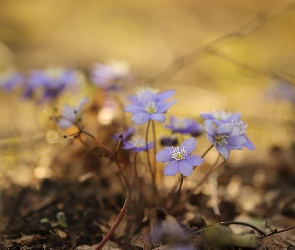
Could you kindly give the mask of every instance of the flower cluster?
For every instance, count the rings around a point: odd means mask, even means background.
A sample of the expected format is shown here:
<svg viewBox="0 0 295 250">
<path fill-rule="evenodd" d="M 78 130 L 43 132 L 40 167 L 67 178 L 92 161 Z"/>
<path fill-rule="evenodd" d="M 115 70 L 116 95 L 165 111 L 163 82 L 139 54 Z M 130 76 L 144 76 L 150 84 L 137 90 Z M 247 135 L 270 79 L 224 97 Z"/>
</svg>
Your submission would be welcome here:
<svg viewBox="0 0 295 250">
<path fill-rule="evenodd" d="M 78 76 L 76 72 L 72 70 L 64 69 L 57 67 L 51 67 L 42 71 L 38 70 L 32 71 L 25 83 L 23 95 L 24 98 L 31 98 L 34 94 L 37 89 L 41 89 L 43 93 L 40 99 L 42 101 L 51 100 L 57 98 L 60 93 L 69 87 L 74 87 L 78 82 Z"/>
<path fill-rule="evenodd" d="M 163 114 L 167 112 L 167 111 L 176 101 L 176 100 L 166 103 L 165 100 L 173 95 L 174 91 L 172 90 L 160 93 L 156 93 L 148 90 L 141 92 L 137 94 L 139 95 L 128 97 L 133 102 L 126 107 L 123 111 L 132 113 L 133 115 L 131 119 L 134 125 L 142 125 L 150 120 L 154 120 L 163 123 L 166 118 Z"/>
<path fill-rule="evenodd" d="M 201 116 L 205 121 L 205 129 L 207 133 L 208 140 L 214 145 L 221 156 L 226 160 L 229 158 L 229 154 L 231 150 L 242 150 L 244 146 L 250 150 L 254 150 L 254 146 L 248 138 L 245 133 L 247 128 L 247 124 L 246 124 L 240 119 L 241 115 L 238 113 L 232 113 L 221 110 L 219 111 L 214 111 L 211 113 L 202 113 Z"/>
</svg>

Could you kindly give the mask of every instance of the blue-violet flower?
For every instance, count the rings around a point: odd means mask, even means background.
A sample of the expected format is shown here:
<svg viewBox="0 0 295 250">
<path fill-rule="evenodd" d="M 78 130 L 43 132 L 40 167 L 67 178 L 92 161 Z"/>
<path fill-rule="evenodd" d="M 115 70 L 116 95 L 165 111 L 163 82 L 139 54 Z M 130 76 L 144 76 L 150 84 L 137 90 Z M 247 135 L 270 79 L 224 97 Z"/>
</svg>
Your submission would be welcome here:
<svg viewBox="0 0 295 250">
<path fill-rule="evenodd" d="M 66 104 L 63 104 L 60 118 L 57 119 L 57 122 L 60 128 L 65 129 L 66 129 L 76 124 L 78 121 L 80 117 L 80 114 L 84 105 L 88 102 L 88 98 L 84 97 L 86 98 L 81 99 L 77 106 L 78 107 L 71 107 Z"/>
<path fill-rule="evenodd" d="M 238 126 L 240 130 L 240 135 L 244 136 L 246 140 L 245 144 L 243 146 L 250 150 L 254 150 L 254 146 L 253 144 L 246 135 L 245 133 L 248 126 L 248 125 L 241 120 L 241 114 L 239 113 L 232 113 L 228 111 L 221 110 L 217 110 L 210 113 L 201 113 L 200 115 L 206 122 L 206 120 L 210 120 L 212 121 L 218 126 L 226 123 L 230 123 L 234 126 Z"/>
<path fill-rule="evenodd" d="M 191 134 L 192 136 L 196 136 L 200 135 L 203 131 L 204 129 L 202 125 L 198 123 L 194 120 L 189 118 L 185 118 L 181 119 L 174 116 L 171 116 L 170 119 L 170 124 L 164 126 L 169 129 L 174 133 L 187 134 Z"/>
<path fill-rule="evenodd" d="M 32 71 L 26 83 L 23 95 L 24 98 L 28 98 L 32 97 L 34 93 L 39 87 L 43 92 L 41 97 L 41 101 L 54 99 L 66 88 L 71 86 L 72 87 L 78 83 L 78 76 L 76 72 L 72 70 L 66 69 L 68 70 L 58 67 L 50 67 L 42 71 L 38 70 Z"/>
<path fill-rule="evenodd" d="M 172 176 L 174 175 L 179 171 L 183 176 L 187 176 L 191 175 L 193 171 L 193 167 L 201 165 L 204 161 L 204 159 L 200 157 L 195 155 L 191 155 L 191 153 L 194 149 L 196 146 L 196 140 L 192 137 L 186 140 L 178 147 L 167 147 L 156 154 L 156 160 L 159 162 L 168 162 L 164 169 L 164 174 L 168 176 Z"/>
<path fill-rule="evenodd" d="M 168 102 L 167 104 L 165 101 L 166 97 L 158 96 L 156 94 L 149 91 L 145 91 L 137 100 L 135 100 L 124 109 L 125 112 L 129 112 L 133 114 L 132 119 L 131 117 L 132 122 L 136 125 L 141 125 L 145 123 L 150 120 L 153 120 L 158 121 L 162 123 L 164 122 L 166 118 L 162 113 L 166 113 L 169 108 L 176 102 L 176 100 Z"/>
<path fill-rule="evenodd" d="M 244 145 L 247 141 L 245 137 L 246 136 L 241 135 L 241 129 L 239 126 L 235 126 L 230 123 L 226 123 L 219 125 L 218 125 L 214 122 L 211 120 L 206 120 L 205 123 L 205 129 L 207 133 L 207 137 L 210 142 L 216 147 L 216 149 L 223 159 L 228 160 L 230 151 L 233 150 L 242 150 Z"/>
<path fill-rule="evenodd" d="M 149 141 L 147 145 L 146 142 L 141 136 L 137 135 L 133 135 L 130 140 L 124 141 L 123 142 L 123 149 L 128 150 L 129 150 L 133 151 L 137 153 L 137 152 L 146 151 L 150 149 L 154 146 L 154 143 Z"/>
</svg>

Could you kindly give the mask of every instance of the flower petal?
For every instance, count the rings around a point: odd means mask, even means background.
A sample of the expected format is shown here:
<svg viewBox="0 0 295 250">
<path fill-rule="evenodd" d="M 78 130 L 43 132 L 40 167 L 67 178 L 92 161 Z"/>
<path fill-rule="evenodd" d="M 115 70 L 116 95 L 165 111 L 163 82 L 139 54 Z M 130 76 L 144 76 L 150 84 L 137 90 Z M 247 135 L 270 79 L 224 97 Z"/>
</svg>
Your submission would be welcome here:
<svg viewBox="0 0 295 250">
<path fill-rule="evenodd" d="M 229 152 L 230 152 L 226 147 L 218 146 L 216 148 L 218 152 L 224 160 L 228 160 L 229 156 Z"/>
<path fill-rule="evenodd" d="M 174 95 L 175 94 L 175 90 L 166 90 L 168 91 L 161 92 L 157 94 L 156 95 L 157 100 L 164 100 Z"/>
<path fill-rule="evenodd" d="M 214 137 L 215 133 L 215 127 L 212 121 L 211 120 L 207 120 L 203 123 L 205 123 L 205 129 L 208 134 L 212 137 Z"/>
<path fill-rule="evenodd" d="M 149 91 L 146 91 L 142 93 L 141 96 L 141 101 L 144 107 L 147 103 L 148 105 L 148 102 L 153 101 L 151 102 L 155 101 L 156 97 L 157 96 L 153 93 Z"/>
<path fill-rule="evenodd" d="M 164 169 L 164 174 L 167 176 L 174 176 L 178 171 L 179 170 L 178 161 L 172 160 L 174 161 L 170 161 L 166 166 Z"/>
<path fill-rule="evenodd" d="M 163 113 L 167 112 L 167 111 L 173 104 L 177 102 L 177 100 L 174 100 L 168 103 L 162 102 L 158 102 L 157 105 L 157 109 L 158 107 L 157 113 Z"/>
<path fill-rule="evenodd" d="M 187 162 L 193 166 L 198 166 L 202 164 L 203 164 L 204 160 L 204 159 L 198 156 L 194 155 L 188 155 L 185 159 Z"/>
<path fill-rule="evenodd" d="M 196 142 L 195 138 L 191 137 L 187 139 L 182 143 L 182 145 L 180 146 L 184 147 L 187 153 L 188 154 L 192 152 L 195 148 L 196 146 Z"/>
<path fill-rule="evenodd" d="M 136 125 L 141 125 L 145 123 L 150 119 L 150 115 L 146 113 L 136 113 L 138 114 L 134 114 L 131 119 L 132 122 Z"/>
<path fill-rule="evenodd" d="M 81 111 L 83 107 L 89 100 L 89 98 L 85 97 L 81 99 L 77 106 L 77 113 L 79 114 Z"/>
<path fill-rule="evenodd" d="M 252 143 L 244 133 L 243 137 L 244 136 L 247 142 L 243 145 L 243 146 L 252 151 L 253 151 L 255 147 L 254 146 Z"/>
<path fill-rule="evenodd" d="M 61 118 L 61 120 L 60 118 L 57 122 L 59 127 L 63 129 L 66 129 L 72 126 L 73 126 L 73 122 L 70 121 L 66 119 Z"/>
<path fill-rule="evenodd" d="M 233 127 L 231 123 L 226 123 L 224 124 L 223 124 L 217 127 L 217 129 L 216 133 L 219 134 L 223 134 L 230 133 L 233 129 Z"/>
<path fill-rule="evenodd" d="M 163 123 L 166 119 L 166 117 L 162 114 L 151 114 L 150 117 L 151 120 L 153 120 Z"/>
<path fill-rule="evenodd" d="M 224 122 L 229 123 L 233 122 L 231 121 L 233 120 L 240 119 L 241 115 L 240 113 L 232 113 L 228 118 L 224 120 Z"/>
<path fill-rule="evenodd" d="M 212 114 L 213 113 L 201 113 L 200 116 L 205 120 L 213 120 L 214 118 Z"/>
<path fill-rule="evenodd" d="M 188 162 L 184 160 L 180 161 L 179 162 L 179 169 L 180 173 L 184 176 L 190 176 L 192 174 L 193 170 L 193 166 Z"/>
<path fill-rule="evenodd" d="M 243 136 L 239 136 L 240 135 L 236 136 L 232 136 L 226 140 L 229 145 L 237 146 L 245 144 L 247 141 L 245 137 Z"/>
<path fill-rule="evenodd" d="M 66 119 L 74 123 L 76 119 L 76 115 L 74 109 L 66 104 L 63 104 L 62 109 L 61 116 Z"/>
<path fill-rule="evenodd" d="M 171 147 L 169 147 L 165 148 L 165 149 L 158 152 L 155 157 L 156 157 L 156 161 L 159 162 L 168 162 L 172 160 L 171 155 Z"/>
<path fill-rule="evenodd" d="M 138 105 L 134 104 L 136 105 L 132 104 L 131 104 L 127 106 L 124 108 L 125 113 L 126 112 L 131 113 L 135 114 L 133 113 L 138 113 L 143 111 L 143 108 L 137 104 Z"/>
</svg>

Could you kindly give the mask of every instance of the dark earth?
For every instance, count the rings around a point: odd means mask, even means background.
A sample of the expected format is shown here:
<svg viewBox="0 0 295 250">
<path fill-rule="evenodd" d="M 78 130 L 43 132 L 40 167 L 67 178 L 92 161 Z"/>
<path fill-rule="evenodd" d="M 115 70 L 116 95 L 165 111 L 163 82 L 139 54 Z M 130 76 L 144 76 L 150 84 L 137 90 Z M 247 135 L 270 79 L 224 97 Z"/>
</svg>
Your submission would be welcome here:
<svg viewBox="0 0 295 250">
<path fill-rule="evenodd" d="M 89 247 L 98 244 L 109 229 L 109 218 L 117 216 L 124 202 L 125 194 L 120 192 L 113 194 L 107 192 L 112 182 L 102 178 L 98 178 L 95 174 L 91 174 L 82 180 L 76 181 L 59 178 L 42 180 L 38 186 L 22 187 L 15 185 L 6 188 L 1 191 L 1 220 L 0 249 L 92 249 Z M 243 214 L 253 218 L 260 218 L 265 222 L 258 227 L 264 234 L 271 233 L 268 237 L 260 239 L 256 249 L 288 249 L 293 249 L 295 231 L 290 230 L 285 233 L 278 234 L 274 233 L 279 229 L 270 222 L 267 226 L 267 218 L 273 218 L 280 215 L 286 223 L 279 230 L 295 226 L 295 180 L 291 178 L 287 179 L 285 172 L 278 172 L 276 180 L 271 182 L 267 181 L 255 191 L 261 194 L 262 203 L 249 212 L 242 211 L 241 207 L 233 201 L 228 201 L 224 195 L 219 204 L 221 216 L 216 216 L 208 203 L 210 196 L 201 192 L 190 195 L 184 207 L 166 212 L 163 208 L 147 208 L 153 211 L 153 216 L 144 216 L 142 211 L 139 221 L 138 215 L 134 216 L 134 200 L 130 205 L 130 209 L 122 223 L 123 233 L 115 234 L 111 239 L 115 246 L 108 246 L 104 249 L 150 249 L 169 244 L 165 239 L 160 245 L 140 246 L 133 241 L 132 236 L 140 234 L 141 230 L 148 233 L 147 226 L 152 225 L 151 221 L 166 221 L 168 214 L 173 217 L 186 234 L 190 234 L 215 222 L 228 222 L 236 220 L 237 216 Z M 242 188 L 251 185 L 251 177 L 258 168 L 265 169 L 263 165 L 255 164 L 239 167 L 228 164 L 223 167 L 227 170 L 218 177 L 219 188 L 228 186 L 233 175 L 242 177 Z M 240 225 L 241 234 L 250 233 L 259 236 L 259 232 L 247 226 Z M 220 248 L 212 247 L 210 249 L 255 249 L 250 247 L 238 247 L 233 245 Z M 266 196 L 274 191 L 279 193 L 271 199 L 266 201 Z M 188 220 L 183 219 L 193 211 L 194 215 Z M 209 249 L 204 244 L 199 249 Z M 87 248 L 76 248 L 81 245 Z M 183 190 L 181 196 L 188 190 Z M 246 175 L 244 168 L 247 167 Z"/>
</svg>

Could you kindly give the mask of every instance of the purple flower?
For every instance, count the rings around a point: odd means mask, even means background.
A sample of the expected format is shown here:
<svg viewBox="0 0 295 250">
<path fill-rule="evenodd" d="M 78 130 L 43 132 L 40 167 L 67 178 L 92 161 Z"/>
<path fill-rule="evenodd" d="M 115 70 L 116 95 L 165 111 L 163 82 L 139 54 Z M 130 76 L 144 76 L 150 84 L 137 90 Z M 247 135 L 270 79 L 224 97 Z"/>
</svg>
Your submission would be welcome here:
<svg viewBox="0 0 295 250">
<path fill-rule="evenodd" d="M 179 171 L 182 175 L 187 176 L 191 175 L 193 171 L 193 167 L 201 165 L 204 161 L 204 159 L 198 156 L 189 154 L 195 149 L 196 145 L 196 140 L 192 137 L 184 141 L 180 147 L 167 147 L 163 150 L 157 153 L 156 156 L 156 160 L 159 162 L 167 162 L 169 163 L 165 166 L 164 173 L 164 174 L 168 176 L 172 176 L 174 175 Z"/>
<path fill-rule="evenodd" d="M 32 71 L 26 83 L 25 88 L 23 93 L 23 97 L 28 98 L 32 97 L 36 89 L 42 89 L 42 93 L 41 100 L 51 100 L 57 98 L 59 94 L 63 91 L 68 87 L 72 87 L 77 84 L 79 80 L 76 72 L 72 70 L 67 70 L 57 67 L 50 67 L 43 71 L 38 70 Z"/>
<path fill-rule="evenodd" d="M 223 159 L 228 160 L 230 151 L 233 150 L 242 150 L 244 145 L 247 143 L 245 136 L 241 135 L 241 128 L 240 126 L 236 126 L 230 123 L 226 123 L 219 125 L 218 125 L 214 122 L 210 120 L 206 120 L 205 123 L 205 129 L 207 132 L 207 137 L 210 142 L 216 147 L 216 149 Z"/>
<path fill-rule="evenodd" d="M 129 65 L 126 62 L 122 61 L 117 61 L 113 60 L 108 64 L 103 64 L 97 63 L 93 64 L 90 77 L 92 82 L 97 86 L 107 91 L 114 91 L 122 89 L 122 87 L 118 83 L 119 80 L 131 80 L 130 71 Z"/>
<path fill-rule="evenodd" d="M 209 120 L 213 121 L 218 125 L 220 125 L 226 123 L 231 123 L 232 121 L 233 120 L 240 119 L 241 115 L 238 113 L 232 113 L 228 111 L 222 110 L 214 110 L 216 111 L 205 113 L 201 113 L 200 116 L 205 120 Z"/>
<path fill-rule="evenodd" d="M 123 141 L 123 149 L 128 150 L 130 150 L 136 152 L 146 151 L 152 148 L 154 144 L 153 142 L 148 142 L 148 145 L 146 145 L 146 141 L 141 137 L 138 135 L 133 135 L 130 140 L 126 141 Z"/>
<path fill-rule="evenodd" d="M 4 90 L 5 91 L 9 92 L 13 90 L 19 86 L 23 84 L 24 78 L 23 74 L 15 72 L 14 70 L 10 69 L 8 69 L 0 74 L 0 88 Z"/>
<path fill-rule="evenodd" d="M 113 140 L 119 141 L 120 136 L 122 136 L 122 142 L 127 141 L 132 137 L 135 132 L 135 128 L 131 127 L 128 127 L 123 133 L 119 133 L 115 134 L 113 138 L 115 139 Z"/>
<path fill-rule="evenodd" d="M 204 129 L 203 126 L 196 122 L 195 120 L 187 118 L 180 119 L 174 116 L 171 116 L 170 119 L 170 124 L 164 126 L 169 129 L 174 133 L 187 134 L 191 134 L 192 136 L 196 136 L 201 134 L 202 133 Z"/>
<path fill-rule="evenodd" d="M 127 96 L 127 100 L 131 101 L 132 102 L 140 102 L 142 99 L 142 95 L 147 92 L 149 92 L 156 95 L 156 101 L 163 101 L 171 97 L 175 94 L 175 90 L 169 90 L 162 92 L 158 93 L 159 91 L 160 90 L 149 87 L 142 87 L 137 90 L 137 94 L 136 95 L 132 95 L 128 97 Z"/>
<path fill-rule="evenodd" d="M 71 107 L 66 104 L 65 103 L 62 107 L 61 117 L 57 119 L 57 122 L 60 128 L 65 129 L 66 129 L 76 124 L 79 119 L 81 111 L 82 111 L 82 107 L 88 102 L 88 98 L 84 97 L 86 98 L 81 99 L 77 106 L 78 107 Z"/>
<path fill-rule="evenodd" d="M 149 91 L 145 91 L 137 100 L 135 100 L 124 109 L 125 112 L 129 112 L 133 114 L 132 119 L 131 117 L 132 122 L 136 125 L 141 125 L 145 123 L 150 120 L 153 120 L 158 121 L 162 123 L 164 122 L 166 118 L 162 113 L 166 113 L 169 108 L 177 101 L 175 100 L 167 103 L 163 100 L 167 98 L 164 96 L 159 96 Z"/>
<path fill-rule="evenodd" d="M 276 78 L 273 84 L 265 91 L 265 95 L 267 99 L 267 100 L 282 101 L 287 101 L 295 105 L 295 88 L 293 84 L 291 83 L 290 83 L 284 79 L 280 78 Z"/>
<path fill-rule="evenodd" d="M 221 110 L 217 110 L 210 113 L 201 113 L 200 115 L 206 122 L 206 120 L 210 120 L 214 122 L 217 126 L 227 123 L 231 123 L 234 126 L 238 126 L 240 130 L 240 135 L 244 136 L 246 140 L 245 144 L 243 146 L 250 150 L 254 150 L 254 146 L 245 133 L 248 126 L 240 119 L 241 115 L 240 113 L 232 113 L 228 111 Z"/>
</svg>

